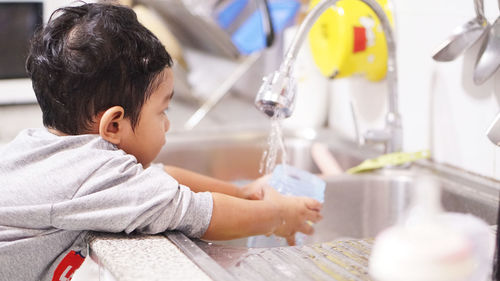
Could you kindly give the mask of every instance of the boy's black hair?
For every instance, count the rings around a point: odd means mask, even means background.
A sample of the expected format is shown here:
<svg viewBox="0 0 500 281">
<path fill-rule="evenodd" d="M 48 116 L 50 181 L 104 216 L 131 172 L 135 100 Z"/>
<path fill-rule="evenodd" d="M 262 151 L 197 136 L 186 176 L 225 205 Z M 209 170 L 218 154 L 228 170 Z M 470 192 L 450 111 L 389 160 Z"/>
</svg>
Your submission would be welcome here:
<svg viewBox="0 0 500 281">
<path fill-rule="evenodd" d="M 33 37 L 26 65 L 39 104 L 43 113 L 43 123 L 46 127 L 53 128 L 70 135 L 81 134 L 88 131 L 94 117 L 99 113 L 113 106 L 118 105 L 124 108 L 126 118 L 130 118 L 133 129 L 136 126 L 142 106 L 157 86 L 165 67 L 172 67 L 172 59 L 158 39 L 151 32 L 138 22 L 136 15 L 130 8 L 113 4 L 94 3 L 73 7 L 60 8 L 53 13 L 46 27 L 38 31 Z"/>
</svg>

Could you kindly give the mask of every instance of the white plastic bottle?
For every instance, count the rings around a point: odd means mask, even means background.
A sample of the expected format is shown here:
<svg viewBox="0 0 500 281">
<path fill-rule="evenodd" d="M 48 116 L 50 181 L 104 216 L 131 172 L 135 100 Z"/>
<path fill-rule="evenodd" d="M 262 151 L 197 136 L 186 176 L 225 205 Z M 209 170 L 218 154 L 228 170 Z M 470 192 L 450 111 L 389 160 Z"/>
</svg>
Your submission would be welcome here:
<svg viewBox="0 0 500 281">
<path fill-rule="evenodd" d="M 487 224 L 472 215 L 444 213 L 441 208 L 439 187 L 431 179 L 423 179 L 415 188 L 413 204 L 404 223 L 396 225 L 385 230 L 377 236 L 370 259 L 369 271 L 372 278 L 378 281 L 480 281 L 486 280 L 491 262 L 489 246 L 488 228 Z"/>
</svg>

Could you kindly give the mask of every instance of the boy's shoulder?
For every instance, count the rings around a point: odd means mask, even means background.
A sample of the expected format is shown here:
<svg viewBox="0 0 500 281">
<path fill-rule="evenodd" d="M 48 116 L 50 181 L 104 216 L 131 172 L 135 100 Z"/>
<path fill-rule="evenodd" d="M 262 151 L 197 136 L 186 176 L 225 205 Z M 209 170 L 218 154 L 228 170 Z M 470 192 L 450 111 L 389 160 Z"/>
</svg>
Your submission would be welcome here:
<svg viewBox="0 0 500 281">
<path fill-rule="evenodd" d="M 50 132 L 45 128 L 30 128 L 22 131 L 9 143 L 5 147 L 10 150 L 23 149 L 34 149 L 40 153 L 46 152 L 49 153 L 54 153 L 59 151 L 83 148 L 84 149 L 93 149 L 114 151 L 118 150 L 116 146 L 106 141 L 96 134 L 69 135 L 61 136 L 56 135 Z"/>
<path fill-rule="evenodd" d="M 154 165 L 149 169 L 144 169 L 134 156 L 127 153 L 96 135 L 57 136 L 52 134 L 45 129 L 29 129 L 23 131 L 10 143 L 4 148 L 5 152 L 0 163 L 0 185 L 15 187 L 18 192 L 31 196 L 33 201 L 53 202 L 97 192 L 107 189 L 113 186 L 140 186 L 149 185 L 154 187 L 161 185 L 158 181 L 162 181 L 169 185 L 177 186 L 175 180 L 170 178 L 161 167 Z"/>
<path fill-rule="evenodd" d="M 110 161 L 115 160 L 130 162 L 136 162 L 135 157 L 126 153 L 122 150 L 118 149 L 115 145 L 103 139 L 98 135 L 94 134 L 76 135 L 60 136 L 53 134 L 44 128 L 36 128 L 34 129 L 25 129 L 18 134 L 16 138 L 2 148 L 3 162 L 0 166 L 13 165 L 29 166 L 35 164 L 41 164 L 63 168 L 70 166 L 75 166 L 75 163 L 91 163 L 98 166 Z"/>
</svg>

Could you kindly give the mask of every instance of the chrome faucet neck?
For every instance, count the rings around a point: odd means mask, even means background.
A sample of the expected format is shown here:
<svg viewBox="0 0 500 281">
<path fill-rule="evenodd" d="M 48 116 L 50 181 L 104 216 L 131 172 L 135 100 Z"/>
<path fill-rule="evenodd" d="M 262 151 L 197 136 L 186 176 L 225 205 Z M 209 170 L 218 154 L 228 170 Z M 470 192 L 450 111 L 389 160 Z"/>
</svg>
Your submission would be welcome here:
<svg viewBox="0 0 500 281">
<path fill-rule="evenodd" d="M 285 58 L 279 69 L 267 77 L 256 97 L 255 103 L 259 110 L 265 112 L 268 116 L 272 116 L 276 111 L 283 112 L 284 117 L 290 116 L 293 109 L 293 105 L 295 98 L 295 87 L 289 85 L 289 82 L 294 80 L 291 77 L 291 73 L 295 60 L 302 45 L 310 29 L 318 19 L 327 9 L 336 4 L 339 0 L 323 0 L 316 5 L 308 14 L 300 26 L 298 31 L 286 53 Z M 358 0 L 364 3 L 375 13 L 379 20 L 386 39 L 388 55 L 387 66 L 388 98 L 388 111 L 386 115 L 386 128 L 382 130 L 385 137 L 370 139 L 370 134 L 365 134 L 365 138 L 367 142 L 384 142 L 386 147 L 386 152 L 400 151 L 402 147 L 402 132 L 400 116 L 398 110 L 398 105 L 396 49 L 393 32 L 390 22 L 382 8 L 375 0 Z M 275 86 L 272 81 L 278 81 L 282 85 Z M 372 131 L 378 135 L 383 135 L 378 132 Z M 286 101 L 285 105 L 282 101 Z"/>
</svg>

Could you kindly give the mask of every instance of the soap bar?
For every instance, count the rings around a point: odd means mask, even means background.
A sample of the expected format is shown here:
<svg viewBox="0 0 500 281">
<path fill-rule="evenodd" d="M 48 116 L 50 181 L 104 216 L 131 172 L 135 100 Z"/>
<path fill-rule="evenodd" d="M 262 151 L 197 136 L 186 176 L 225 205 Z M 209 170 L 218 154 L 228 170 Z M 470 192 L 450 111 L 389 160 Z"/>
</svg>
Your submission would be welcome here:
<svg viewBox="0 0 500 281">
<path fill-rule="evenodd" d="M 284 195 L 303 196 L 313 198 L 322 203 L 324 202 L 324 195 L 326 183 L 320 178 L 304 170 L 292 166 L 280 164 L 276 166 L 268 183 L 279 192 Z"/>
</svg>

